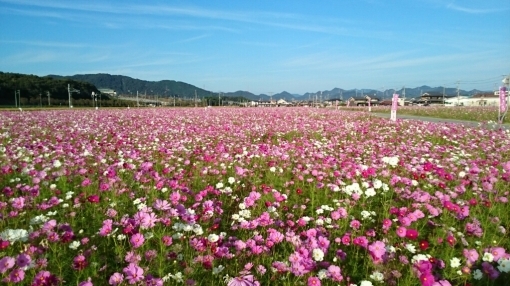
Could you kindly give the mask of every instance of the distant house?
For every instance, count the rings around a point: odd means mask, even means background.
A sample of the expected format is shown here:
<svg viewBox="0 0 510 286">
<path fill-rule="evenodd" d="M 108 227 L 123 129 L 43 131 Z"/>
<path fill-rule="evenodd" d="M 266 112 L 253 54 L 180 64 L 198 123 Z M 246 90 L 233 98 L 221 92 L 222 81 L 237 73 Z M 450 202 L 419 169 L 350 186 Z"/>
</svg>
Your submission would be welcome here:
<svg viewBox="0 0 510 286">
<path fill-rule="evenodd" d="M 291 105 L 291 104 L 283 99 L 278 99 L 280 100 L 276 101 L 276 105 L 279 106 L 287 106 Z"/>
<path fill-rule="evenodd" d="M 380 105 L 378 104 L 382 101 L 379 98 L 375 97 L 363 96 L 365 97 L 351 97 L 348 101 L 350 102 L 350 106 L 368 106 L 369 101 L 370 101 L 370 105 L 373 106 Z"/>
<path fill-rule="evenodd" d="M 450 95 L 446 95 L 442 93 L 424 93 L 414 102 L 418 104 L 433 105 L 438 105 L 438 104 L 442 105 L 444 104 L 446 100 L 457 96 Z"/>
<path fill-rule="evenodd" d="M 117 94 L 115 90 L 106 88 L 98 88 L 99 92 L 103 94 L 107 94 L 111 96 L 116 96 Z"/>
<path fill-rule="evenodd" d="M 450 106 L 499 106 L 499 90 L 494 92 L 488 92 L 476 94 L 469 98 L 467 97 L 452 97 L 445 101 L 445 105 Z M 508 92 L 507 95 L 508 98 Z"/>
</svg>

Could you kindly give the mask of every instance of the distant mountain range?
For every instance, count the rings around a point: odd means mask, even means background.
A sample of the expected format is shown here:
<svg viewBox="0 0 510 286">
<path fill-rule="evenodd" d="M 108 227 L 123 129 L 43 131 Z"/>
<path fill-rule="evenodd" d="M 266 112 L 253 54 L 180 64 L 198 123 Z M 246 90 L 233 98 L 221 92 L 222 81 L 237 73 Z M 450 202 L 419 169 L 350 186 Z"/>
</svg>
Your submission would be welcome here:
<svg viewBox="0 0 510 286">
<path fill-rule="evenodd" d="M 141 80 L 121 75 L 100 74 L 85 74 L 69 76 L 51 75 L 45 77 L 57 79 L 65 79 L 79 81 L 89 83 L 100 89 L 112 89 L 116 91 L 118 95 L 136 95 L 137 91 L 139 94 L 156 95 L 164 97 L 184 97 L 193 98 L 195 94 L 199 97 L 218 96 L 218 93 L 205 90 L 196 86 L 186 83 L 172 80 L 152 81 Z M 403 94 L 403 89 L 397 90 L 390 89 L 383 91 L 371 89 L 352 89 L 348 90 L 339 88 L 332 88 L 334 89 L 306 93 L 301 95 L 299 94 L 292 94 L 286 91 L 270 95 L 268 94 L 254 94 L 247 91 L 224 92 L 221 96 L 234 97 L 243 97 L 252 100 L 268 100 L 272 98 L 274 100 L 284 99 L 288 101 L 295 101 L 318 99 L 326 100 L 331 99 L 341 99 L 345 100 L 351 97 L 366 95 L 374 95 L 380 99 L 390 98 L 393 93 Z M 420 96 L 423 93 L 443 93 L 443 87 L 432 87 L 424 85 L 419 87 L 405 89 L 405 94 L 406 98 L 412 98 Z M 468 96 L 485 91 L 478 90 L 459 90 L 460 95 Z M 457 90 L 454 88 L 445 88 L 445 94 L 450 96 L 457 95 Z"/>
<path fill-rule="evenodd" d="M 136 79 L 126 76 L 121 75 L 99 74 L 84 74 L 82 75 L 64 76 L 50 75 L 47 77 L 60 78 L 64 78 L 87 82 L 93 84 L 99 89 L 106 88 L 115 90 L 118 94 L 135 95 L 137 91 L 142 94 L 157 94 L 161 96 L 165 96 L 194 97 L 196 92 L 198 97 L 209 96 L 217 96 L 217 93 L 205 90 L 187 83 L 170 80 L 154 81 L 148 81 Z M 299 94 L 294 94 L 284 91 L 272 95 L 266 94 L 254 94 L 247 91 L 224 92 L 221 96 L 234 97 L 244 97 L 251 100 L 268 100 L 271 98 L 275 100 L 284 99 L 288 101 L 297 100 L 320 99 L 347 99 L 351 97 L 366 95 L 375 95 L 380 98 L 390 98 L 394 91 L 400 94 L 404 91 L 390 89 L 382 91 L 371 89 L 353 89 L 347 90 L 339 88 L 334 88 L 331 90 L 326 90 L 306 93 L 301 95 Z M 405 93 L 406 97 L 411 98 L 417 97 L 426 92 L 431 93 L 443 93 L 443 87 L 432 87 L 424 85 L 419 87 L 405 89 Z M 476 90 L 459 90 L 460 95 L 468 96 L 484 91 Z M 457 90 L 454 88 L 445 88 L 445 95 L 457 95 Z"/>
</svg>

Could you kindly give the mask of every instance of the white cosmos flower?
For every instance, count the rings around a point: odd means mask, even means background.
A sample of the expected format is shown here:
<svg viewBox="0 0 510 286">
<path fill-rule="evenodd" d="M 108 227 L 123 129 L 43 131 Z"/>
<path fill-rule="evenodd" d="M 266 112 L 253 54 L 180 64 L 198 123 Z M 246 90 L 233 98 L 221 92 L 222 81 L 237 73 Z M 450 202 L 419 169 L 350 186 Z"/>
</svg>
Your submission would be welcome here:
<svg viewBox="0 0 510 286">
<path fill-rule="evenodd" d="M 62 164 L 59 160 L 55 160 L 53 163 L 53 166 L 56 168 L 58 168 L 62 166 Z"/>
<path fill-rule="evenodd" d="M 510 259 L 508 258 L 504 259 L 497 260 L 499 265 L 497 267 L 500 272 L 509 273 L 510 271 Z"/>
<path fill-rule="evenodd" d="M 213 275 L 216 275 L 223 271 L 226 268 L 222 265 L 217 266 L 219 267 L 214 267 L 212 273 L 213 271 Z"/>
<path fill-rule="evenodd" d="M 460 260 L 459 258 L 455 257 L 451 259 L 450 262 L 450 266 L 453 268 L 457 268 L 461 265 Z"/>
<path fill-rule="evenodd" d="M 473 277 L 475 280 L 479 280 L 482 279 L 483 275 L 483 273 L 480 269 L 476 269 L 473 273 Z"/>
<path fill-rule="evenodd" d="M 383 185 L 381 180 L 377 179 L 373 181 L 373 185 L 374 189 L 378 189 L 382 187 L 382 185 Z"/>
<path fill-rule="evenodd" d="M 409 252 L 414 253 L 416 252 L 416 247 L 414 245 L 410 244 L 406 244 L 405 247 Z"/>
<path fill-rule="evenodd" d="M 327 278 L 328 271 L 326 269 L 322 269 L 318 272 L 317 277 L 321 280 L 322 280 L 326 278 Z"/>
<path fill-rule="evenodd" d="M 492 262 L 494 260 L 494 256 L 490 253 L 489 252 L 485 252 L 482 258 L 482 260 L 488 262 Z"/>
<path fill-rule="evenodd" d="M 322 261 L 324 257 L 324 252 L 319 248 L 315 248 L 314 250 L 313 248 L 312 256 L 315 261 Z"/>
<path fill-rule="evenodd" d="M 193 227 L 193 232 L 197 235 L 201 235 L 203 234 L 203 230 L 201 226 L 199 224 L 195 224 Z"/>
<path fill-rule="evenodd" d="M 374 271 L 369 277 L 375 281 L 378 282 L 382 282 L 384 280 L 384 276 L 381 272 L 377 271 Z"/>
<path fill-rule="evenodd" d="M 208 237 L 208 241 L 212 243 L 214 243 L 218 241 L 219 240 L 219 236 L 216 234 L 210 234 Z"/>
<path fill-rule="evenodd" d="M 365 195 L 368 197 L 372 197 L 376 195 L 375 189 L 373 188 L 369 188 L 365 191 Z"/>
<path fill-rule="evenodd" d="M 46 216 L 42 214 L 40 215 L 35 217 L 30 220 L 30 224 L 32 225 L 41 224 L 49 220 L 50 219 Z"/>
<path fill-rule="evenodd" d="M 70 249 L 76 250 L 81 244 L 79 241 L 74 241 L 70 243 L 69 246 Z"/>
<path fill-rule="evenodd" d="M 29 234 L 27 230 L 23 229 L 8 229 L 0 233 L 0 238 L 4 239 L 2 240 L 7 240 L 12 243 L 18 241 L 26 242 L 28 239 Z"/>
</svg>

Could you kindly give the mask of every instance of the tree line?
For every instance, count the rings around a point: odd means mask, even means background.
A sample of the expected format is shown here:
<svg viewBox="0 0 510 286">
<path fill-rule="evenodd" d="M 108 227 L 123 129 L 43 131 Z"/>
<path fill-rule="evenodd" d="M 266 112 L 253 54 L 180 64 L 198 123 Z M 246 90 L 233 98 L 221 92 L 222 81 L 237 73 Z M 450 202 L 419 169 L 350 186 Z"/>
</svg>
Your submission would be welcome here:
<svg viewBox="0 0 510 286">
<path fill-rule="evenodd" d="M 99 90 L 93 85 L 89 83 L 67 79 L 56 79 L 49 77 L 43 77 L 14 73 L 6 73 L 0 72 L 0 106 L 66 106 L 69 102 L 68 84 L 73 91 L 71 97 L 73 106 L 93 106 L 95 103 L 92 97 L 92 92 L 96 95 L 100 94 Z M 107 106 L 114 103 L 108 95 L 101 95 L 101 101 Z"/>
</svg>

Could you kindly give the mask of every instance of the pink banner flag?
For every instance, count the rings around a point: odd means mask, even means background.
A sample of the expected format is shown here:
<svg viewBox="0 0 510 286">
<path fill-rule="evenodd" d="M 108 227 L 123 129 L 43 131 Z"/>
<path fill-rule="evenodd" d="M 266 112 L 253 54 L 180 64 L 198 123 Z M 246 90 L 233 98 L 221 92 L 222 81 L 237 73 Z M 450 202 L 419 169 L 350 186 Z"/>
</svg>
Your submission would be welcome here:
<svg viewBox="0 0 510 286">
<path fill-rule="evenodd" d="M 507 109 L 506 92 L 506 87 L 502 86 L 504 87 L 500 87 L 499 91 L 500 107 L 500 113 L 505 113 Z"/>
<path fill-rule="evenodd" d="M 499 124 L 502 124 L 507 111 L 508 105 L 507 107 L 507 102 L 506 87 L 502 86 L 504 87 L 500 87 L 499 92 L 499 100 L 500 98 L 499 105 L 498 120 Z"/>
<path fill-rule="evenodd" d="M 392 121 L 396 121 L 396 117 L 398 102 L 398 94 L 393 94 L 391 110 L 391 114 L 390 119 Z"/>
<path fill-rule="evenodd" d="M 348 100 L 347 103 L 347 107 L 351 106 L 350 105 L 350 100 Z"/>
</svg>

